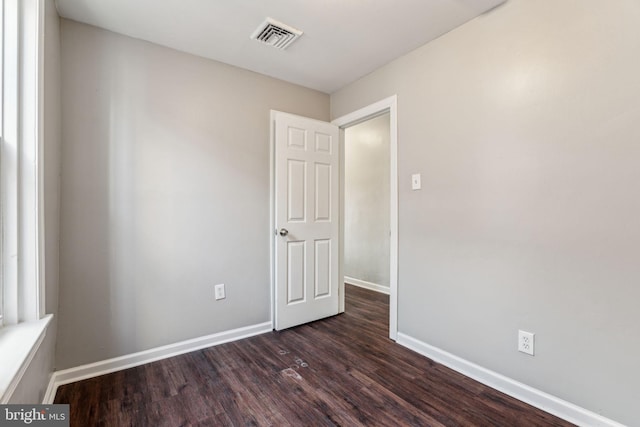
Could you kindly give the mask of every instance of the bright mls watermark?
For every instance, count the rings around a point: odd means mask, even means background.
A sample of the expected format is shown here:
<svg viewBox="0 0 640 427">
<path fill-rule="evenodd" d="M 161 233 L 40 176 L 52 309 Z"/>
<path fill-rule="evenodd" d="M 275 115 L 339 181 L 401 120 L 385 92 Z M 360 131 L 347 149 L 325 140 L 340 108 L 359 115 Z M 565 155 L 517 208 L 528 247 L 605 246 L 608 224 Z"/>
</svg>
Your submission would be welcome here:
<svg viewBox="0 0 640 427">
<path fill-rule="evenodd" d="M 69 405 L 64 404 L 46 405 L 29 405 L 11 404 L 9 405 L 0 405 L 0 427 L 9 426 L 25 426 L 56 427 L 69 427 Z"/>
</svg>

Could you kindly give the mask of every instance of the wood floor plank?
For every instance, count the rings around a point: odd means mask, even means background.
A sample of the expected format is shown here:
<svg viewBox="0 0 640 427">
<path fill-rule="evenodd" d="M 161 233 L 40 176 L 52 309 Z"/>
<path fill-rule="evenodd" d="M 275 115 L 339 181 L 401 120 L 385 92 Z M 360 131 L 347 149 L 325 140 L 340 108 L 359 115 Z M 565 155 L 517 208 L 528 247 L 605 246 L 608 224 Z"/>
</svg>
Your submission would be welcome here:
<svg viewBox="0 0 640 427">
<path fill-rule="evenodd" d="M 270 333 L 202 350 L 63 386 L 58 389 L 55 402 L 70 404 L 72 426 L 356 426 L 554 426 L 563 427 L 571 424 L 505 395 L 388 340 L 388 296 L 346 285 L 346 313 L 283 331 Z"/>
</svg>

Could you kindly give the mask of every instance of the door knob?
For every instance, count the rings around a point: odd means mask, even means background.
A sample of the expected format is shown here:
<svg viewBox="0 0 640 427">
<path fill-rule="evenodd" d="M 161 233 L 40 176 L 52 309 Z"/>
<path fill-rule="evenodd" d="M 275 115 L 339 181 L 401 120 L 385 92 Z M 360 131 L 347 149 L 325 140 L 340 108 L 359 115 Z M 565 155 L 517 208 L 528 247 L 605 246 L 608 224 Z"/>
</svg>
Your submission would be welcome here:
<svg viewBox="0 0 640 427">
<path fill-rule="evenodd" d="M 289 232 L 287 229 L 283 228 L 282 227 L 279 231 L 279 234 L 282 236 L 287 236 Z"/>
</svg>

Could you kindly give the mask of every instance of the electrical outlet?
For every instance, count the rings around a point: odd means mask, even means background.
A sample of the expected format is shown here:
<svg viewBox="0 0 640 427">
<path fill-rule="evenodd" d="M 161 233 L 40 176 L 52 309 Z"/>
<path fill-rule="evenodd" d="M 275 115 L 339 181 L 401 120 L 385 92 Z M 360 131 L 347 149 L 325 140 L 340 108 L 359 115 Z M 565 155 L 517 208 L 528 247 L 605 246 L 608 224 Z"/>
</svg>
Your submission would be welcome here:
<svg viewBox="0 0 640 427">
<path fill-rule="evenodd" d="M 534 351 L 535 335 L 536 334 L 520 330 L 518 332 L 518 351 L 534 356 Z"/>
<path fill-rule="evenodd" d="M 224 299 L 226 297 L 225 294 L 225 285 L 223 284 L 218 284 L 216 285 L 215 286 L 215 299 L 218 300 Z"/>
</svg>

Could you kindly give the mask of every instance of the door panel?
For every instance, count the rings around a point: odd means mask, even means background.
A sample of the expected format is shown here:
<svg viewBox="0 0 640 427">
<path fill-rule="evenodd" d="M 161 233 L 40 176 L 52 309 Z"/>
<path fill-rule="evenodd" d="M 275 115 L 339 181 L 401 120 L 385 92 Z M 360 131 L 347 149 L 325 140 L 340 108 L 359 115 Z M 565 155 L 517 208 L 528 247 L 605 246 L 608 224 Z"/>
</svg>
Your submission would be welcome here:
<svg viewBox="0 0 640 427">
<path fill-rule="evenodd" d="M 338 280 L 338 207 L 339 187 L 338 128 L 331 124 L 280 112 L 275 114 L 275 232 L 275 327 L 279 330 L 337 314 L 339 309 Z"/>
<path fill-rule="evenodd" d="M 316 147 L 315 145 L 316 152 L 323 152 L 331 155 L 332 149 L 332 139 L 331 135 L 324 134 L 316 131 Z"/>
<path fill-rule="evenodd" d="M 305 300 L 306 276 L 305 272 L 306 268 L 306 242 L 302 241 L 297 241 L 293 242 L 287 242 L 287 304 L 303 302 Z"/>
<path fill-rule="evenodd" d="M 295 160 L 288 160 L 288 174 L 287 178 L 288 184 L 287 194 L 288 204 L 288 222 L 305 222 L 306 218 L 306 191 L 307 187 L 306 172 L 307 167 L 306 162 Z"/>
<path fill-rule="evenodd" d="M 331 174 L 332 172 L 330 164 L 315 163 L 315 180 L 316 184 L 315 199 L 315 221 L 331 221 Z"/>
<path fill-rule="evenodd" d="M 326 239 L 322 240 L 315 240 L 315 291 L 314 298 L 330 296 L 330 292 L 331 288 L 330 284 L 331 270 L 331 240 Z"/>
</svg>

